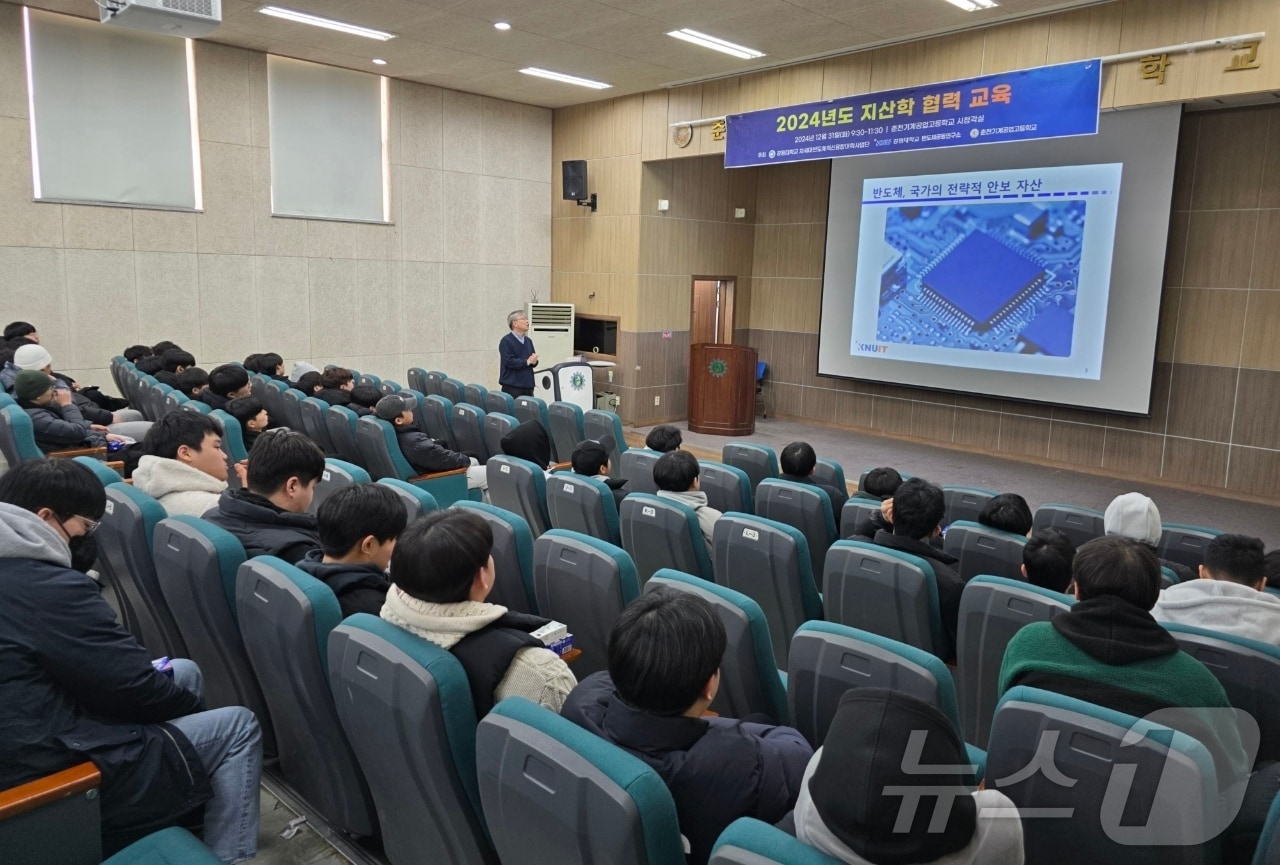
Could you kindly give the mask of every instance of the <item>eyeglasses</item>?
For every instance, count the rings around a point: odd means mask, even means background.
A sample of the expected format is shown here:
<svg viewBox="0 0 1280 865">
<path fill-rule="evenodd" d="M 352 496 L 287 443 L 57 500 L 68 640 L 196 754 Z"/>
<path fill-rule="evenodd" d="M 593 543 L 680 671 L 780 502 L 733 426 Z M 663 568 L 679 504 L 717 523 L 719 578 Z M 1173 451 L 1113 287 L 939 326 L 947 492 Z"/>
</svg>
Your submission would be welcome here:
<svg viewBox="0 0 1280 865">
<path fill-rule="evenodd" d="M 74 515 L 74 518 L 80 520 L 85 527 L 84 536 L 87 537 L 93 535 L 99 528 L 102 522 L 93 520 L 83 516 L 78 515 Z"/>
</svg>

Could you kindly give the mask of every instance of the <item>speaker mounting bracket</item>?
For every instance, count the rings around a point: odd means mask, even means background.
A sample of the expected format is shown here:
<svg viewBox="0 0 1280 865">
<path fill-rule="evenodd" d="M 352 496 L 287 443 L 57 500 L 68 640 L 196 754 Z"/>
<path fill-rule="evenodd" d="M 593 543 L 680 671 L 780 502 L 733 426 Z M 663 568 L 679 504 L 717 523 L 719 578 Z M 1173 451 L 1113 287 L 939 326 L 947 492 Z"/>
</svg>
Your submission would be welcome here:
<svg viewBox="0 0 1280 865">
<path fill-rule="evenodd" d="M 597 193 L 591 193 L 589 197 L 590 198 L 577 200 L 576 203 L 579 206 L 588 206 L 593 213 L 597 211 Z"/>
</svg>

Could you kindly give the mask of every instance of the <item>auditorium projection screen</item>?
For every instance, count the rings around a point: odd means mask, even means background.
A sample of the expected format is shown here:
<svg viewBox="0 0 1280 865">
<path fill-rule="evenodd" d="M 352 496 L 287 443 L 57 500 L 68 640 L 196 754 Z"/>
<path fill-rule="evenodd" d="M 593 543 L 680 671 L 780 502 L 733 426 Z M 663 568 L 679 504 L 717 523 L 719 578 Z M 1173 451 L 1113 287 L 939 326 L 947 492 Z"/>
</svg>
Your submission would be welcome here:
<svg viewBox="0 0 1280 865">
<path fill-rule="evenodd" d="M 838 159 L 832 161 L 817 374 L 1136 414 L 1148 413 L 1181 106 L 1167 106 L 1103 113 L 1098 135 Z"/>
</svg>

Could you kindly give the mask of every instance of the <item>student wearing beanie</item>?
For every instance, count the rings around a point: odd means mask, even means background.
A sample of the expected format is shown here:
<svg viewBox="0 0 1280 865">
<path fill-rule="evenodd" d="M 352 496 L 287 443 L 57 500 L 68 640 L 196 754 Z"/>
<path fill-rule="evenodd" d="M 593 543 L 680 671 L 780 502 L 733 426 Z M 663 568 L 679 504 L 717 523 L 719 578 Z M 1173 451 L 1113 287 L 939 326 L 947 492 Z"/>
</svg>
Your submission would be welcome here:
<svg viewBox="0 0 1280 865">
<path fill-rule="evenodd" d="M 108 440 L 105 427 L 95 427 L 86 420 L 72 400 L 70 390 L 55 390 L 52 378 L 39 370 L 23 370 L 15 376 L 13 394 L 18 404 L 31 418 L 35 444 L 45 453 L 76 448 L 92 448 L 105 446 Z"/>
<path fill-rule="evenodd" d="M 69 391 L 73 403 L 88 423 L 110 428 L 111 433 L 141 441 L 150 427 L 150 422 L 144 420 L 140 412 L 128 409 L 112 412 L 100 407 L 92 400 L 74 389 L 72 380 L 56 373 L 52 369 L 53 359 L 49 352 L 39 344 L 22 345 L 15 353 L 12 361 L 6 363 L 0 373 L 0 383 L 9 391 L 13 391 L 13 383 L 18 373 L 25 370 L 40 371 L 52 379 L 55 391 Z"/>
<path fill-rule="evenodd" d="M 444 472 L 467 468 L 468 489 L 487 490 L 486 469 L 474 458 L 441 446 L 418 428 L 409 401 L 397 393 L 381 398 L 375 405 L 374 414 L 380 419 L 393 424 L 401 453 L 415 471 L 424 474 Z"/>
<path fill-rule="evenodd" d="M 936 865 L 1023 865 L 1021 821 L 1007 815 L 1016 808 L 1005 794 L 992 790 L 974 791 L 974 779 L 963 743 L 947 717 L 935 706 L 899 691 L 883 688 L 858 688 L 844 693 L 823 744 L 807 765 L 794 813 L 795 833 L 799 840 L 851 865 L 896 865 L 900 863 L 932 863 Z M 885 791 L 904 787 L 951 790 L 950 794 L 922 794 L 919 802 Z M 911 739 L 925 732 L 924 743 L 914 766 L 905 765 Z M 896 825 L 902 812 L 915 808 L 909 828 L 902 832 Z M 935 832 L 930 825 L 938 813 L 947 813 L 945 824 Z"/>
<path fill-rule="evenodd" d="M 1106 536 L 1119 536 L 1142 543 L 1154 551 L 1159 544 L 1163 531 L 1160 513 L 1152 498 L 1137 492 L 1130 492 L 1116 497 L 1107 507 L 1104 514 L 1104 529 Z M 1170 560 L 1160 559 L 1160 565 L 1173 571 L 1181 583 L 1193 579 L 1197 576 L 1185 565 Z"/>
</svg>

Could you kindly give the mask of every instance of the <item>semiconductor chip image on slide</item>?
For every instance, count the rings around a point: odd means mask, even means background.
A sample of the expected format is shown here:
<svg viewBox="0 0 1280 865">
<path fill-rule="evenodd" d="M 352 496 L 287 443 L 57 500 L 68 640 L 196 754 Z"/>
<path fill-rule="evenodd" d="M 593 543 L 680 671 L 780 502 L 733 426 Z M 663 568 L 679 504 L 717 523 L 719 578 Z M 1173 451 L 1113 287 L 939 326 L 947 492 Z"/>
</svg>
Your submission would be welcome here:
<svg viewBox="0 0 1280 865">
<path fill-rule="evenodd" d="M 891 206 L 886 209 L 877 332 L 879 342 L 973 350 L 1067 357 L 1071 356 L 1086 209 L 1084 200 L 1057 200 L 1043 203 L 973 204 L 937 206 Z"/>
</svg>

